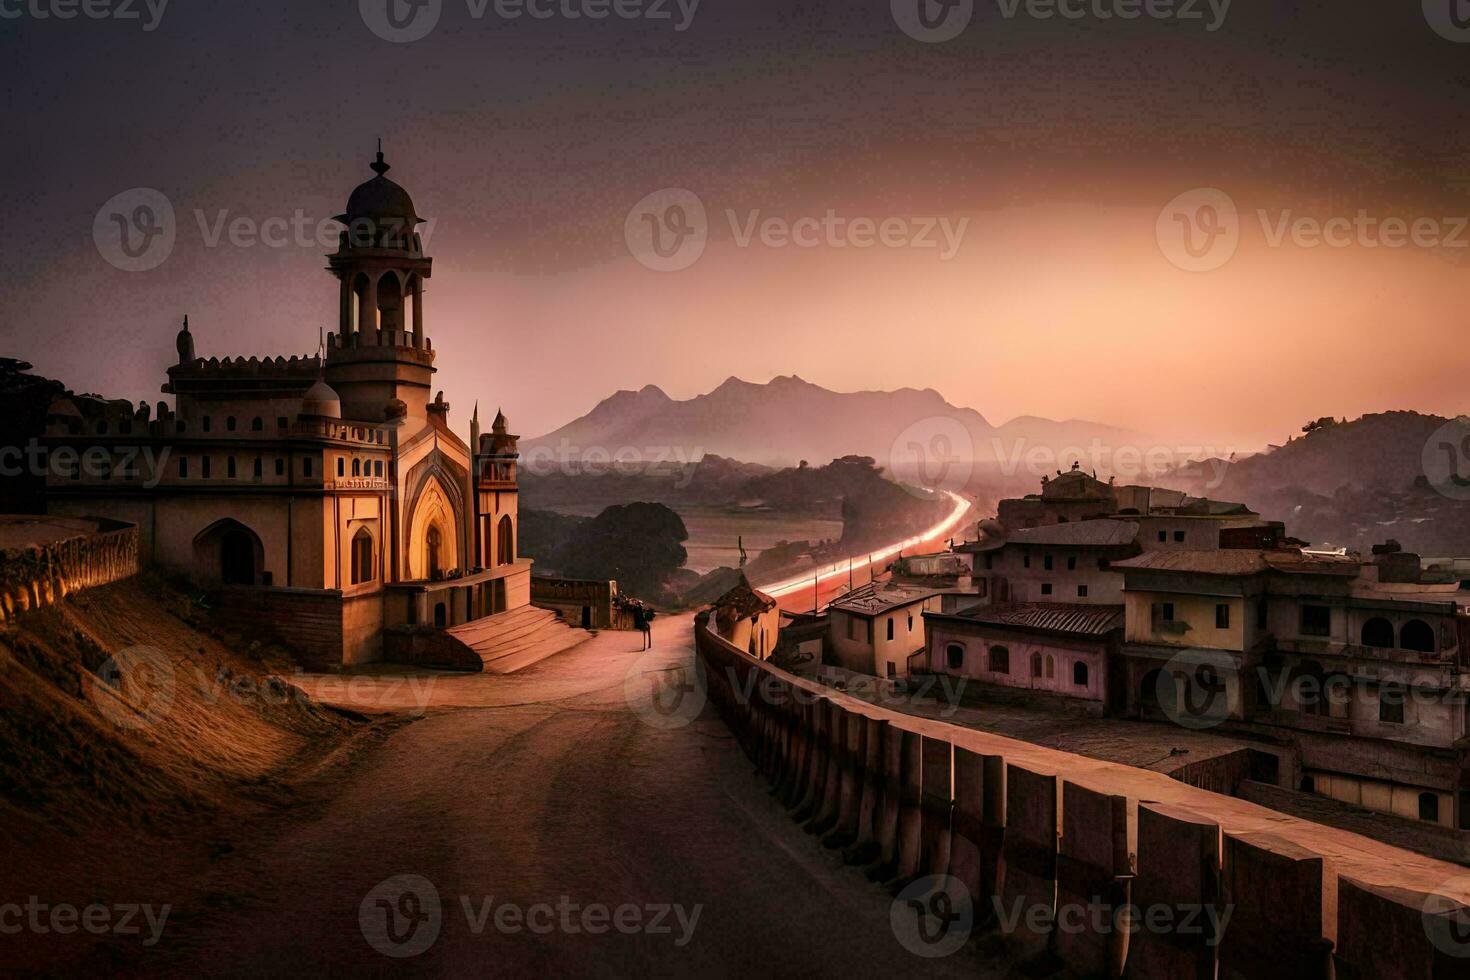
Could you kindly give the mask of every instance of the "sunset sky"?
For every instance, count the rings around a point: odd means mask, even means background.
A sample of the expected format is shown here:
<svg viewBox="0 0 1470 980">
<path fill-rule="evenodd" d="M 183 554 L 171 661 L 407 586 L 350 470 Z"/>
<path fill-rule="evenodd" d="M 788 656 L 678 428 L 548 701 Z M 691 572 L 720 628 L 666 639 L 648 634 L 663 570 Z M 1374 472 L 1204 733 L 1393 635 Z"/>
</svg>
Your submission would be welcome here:
<svg viewBox="0 0 1470 980">
<path fill-rule="evenodd" d="M 27 84 L 6 86 L 0 349 L 81 390 L 156 402 L 180 317 L 189 313 L 201 355 L 311 353 L 336 316 L 337 293 L 318 243 L 209 242 L 222 216 L 255 225 L 300 214 L 310 226 L 339 212 L 382 136 L 393 177 L 413 193 L 436 265 L 425 305 L 444 389 L 463 428 L 474 399 L 530 437 L 568 422 L 617 389 L 654 384 L 683 399 L 735 375 L 758 382 L 786 373 L 838 390 L 927 386 L 999 423 L 1019 415 L 1085 418 L 1226 450 L 1282 441 L 1309 419 L 1402 408 L 1452 415 L 1470 411 L 1470 228 L 1470 46 L 1437 35 L 1415 2 L 1373 11 L 1338 2 L 1234 4 L 1217 31 L 1200 22 L 1006 17 L 997 2 L 979 2 L 967 30 L 947 43 L 920 43 L 897 28 L 887 0 L 703 0 L 684 31 L 676 3 L 670 20 L 508 20 L 447 0 L 430 35 L 402 45 L 375 37 L 355 2 L 198 5 L 177 0 L 151 30 L 117 20 L 0 20 L 0 56 Z M 730 220 L 823 218 L 830 211 L 844 218 L 941 220 L 966 230 L 952 259 L 941 248 L 742 245 Z M 112 196 L 139 186 L 160 190 L 176 211 L 176 245 L 159 267 L 139 273 L 114 269 L 94 245 L 93 217 Z M 708 212 L 708 248 L 690 268 L 660 273 L 639 264 L 625 239 L 625 222 L 637 202 L 666 187 L 690 190 Z M 1218 269 L 1188 272 L 1169 260 L 1167 204 L 1196 187 L 1222 190 L 1239 209 L 1239 249 Z M 1391 248 L 1355 229 L 1340 247 L 1277 233 L 1296 218 L 1356 219 L 1361 210 L 1375 229 L 1387 218 L 1420 228 L 1420 242 Z"/>
</svg>

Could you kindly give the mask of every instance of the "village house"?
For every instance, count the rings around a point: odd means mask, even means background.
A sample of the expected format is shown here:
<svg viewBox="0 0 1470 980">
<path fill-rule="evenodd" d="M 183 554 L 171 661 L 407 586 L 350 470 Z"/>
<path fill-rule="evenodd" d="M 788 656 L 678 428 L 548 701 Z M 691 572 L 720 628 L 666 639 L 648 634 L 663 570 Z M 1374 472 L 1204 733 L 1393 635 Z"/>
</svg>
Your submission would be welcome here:
<svg viewBox="0 0 1470 980">
<path fill-rule="evenodd" d="M 716 632 L 728 642 L 759 660 L 769 660 L 776 650 L 780 630 L 781 612 L 775 599 L 753 588 L 742 574 L 738 583 L 711 604 L 713 622 Z"/>
<path fill-rule="evenodd" d="M 932 587 L 874 581 L 836 598 L 829 608 L 829 645 L 834 662 L 844 669 L 885 678 L 907 677 L 910 673 L 910 661 L 923 655 L 926 645 L 923 614 L 927 610 L 940 611 L 944 604 L 943 594 Z"/>
<path fill-rule="evenodd" d="M 49 408 L 46 439 L 51 461 L 46 501 L 51 514 L 104 517 L 138 525 L 142 560 L 219 592 L 224 607 L 267 629 L 274 623 L 289 623 L 292 644 L 318 667 L 354 665 L 389 657 L 423 655 L 417 631 L 444 629 L 528 606 L 532 564 L 517 553 L 518 442 L 501 413 L 482 437 L 476 410 L 468 445 L 451 429 L 448 403 L 430 395 L 437 353 L 428 334 L 424 287 L 433 269 L 416 228 L 422 221 L 408 192 L 385 176 L 389 168 L 380 151 L 371 166 L 375 175 L 352 191 L 340 220 L 345 227 L 327 265 L 339 295 L 337 324 L 315 356 L 206 358 L 196 353 L 196 336 L 185 317 L 162 391 L 173 398 L 155 409 L 88 397 L 61 398 Z M 475 667 L 474 649 L 455 649 L 450 660 Z M 216 342 L 240 334 L 238 325 L 213 327 Z"/>
</svg>

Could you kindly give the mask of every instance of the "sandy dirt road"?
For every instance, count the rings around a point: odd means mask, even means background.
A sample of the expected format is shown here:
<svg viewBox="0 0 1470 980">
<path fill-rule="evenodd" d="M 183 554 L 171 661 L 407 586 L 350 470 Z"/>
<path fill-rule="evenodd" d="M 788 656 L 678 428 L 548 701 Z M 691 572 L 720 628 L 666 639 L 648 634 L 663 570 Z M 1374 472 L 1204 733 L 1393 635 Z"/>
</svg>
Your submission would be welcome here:
<svg viewBox="0 0 1470 980">
<path fill-rule="evenodd" d="M 652 656 L 640 654 L 637 634 L 607 633 L 519 674 L 499 677 L 447 675 L 434 678 L 426 716 L 392 734 L 380 749 L 355 765 L 325 804 L 256 833 L 216 865 L 206 886 L 214 909 L 181 918 L 147 968 L 177 974 L 257 977 L 333 973 L 480 976 L 770 976 L 985 975 L 973 952 L 926 960 L 905 949 L 890 925 L 891 898 L 802 832 L 775 803 L 712 709 L 683 725 L 684 707 L 668 716 L 649 709 L 653 677 L 692 656 L 689 618 L 660 618 Z M 364 681 L 353 689 L 357 708 L 411 707 L 423 692 L 389 676 Z"/>
</svg>

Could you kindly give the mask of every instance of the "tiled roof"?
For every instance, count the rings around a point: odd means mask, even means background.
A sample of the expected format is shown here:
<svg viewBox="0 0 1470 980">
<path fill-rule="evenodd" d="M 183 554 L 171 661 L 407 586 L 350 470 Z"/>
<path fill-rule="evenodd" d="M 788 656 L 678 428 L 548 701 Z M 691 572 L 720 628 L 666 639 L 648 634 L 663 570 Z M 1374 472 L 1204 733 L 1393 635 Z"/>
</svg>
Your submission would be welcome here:
<svg viewBox="0 0 1470 980">
<path fill-rule="evenodd" d="M 1296 550 L 1219 549 L 1215 550 L 1164 550 L 1150 551 L 1136 557 L 1111 563 L 1114 569 L 1159 571 L 1228 576 L 1248 576 L 1271 570 L 1292 574 L 1331 574 L 1351 577 L 1357 575 L 1362 563 L 1349 556 L 1305 555 Z"/>
<path fill-rule="evenodd" d="M 832 608 L 863 615 L 874 615 L 889 609 L 913 604 L 938 594 L 935 589 L 919 586 L 899 585 L 888 583 L 881 584 L 869 583 L 842 596 L 831 604 Z"/>
<path fill-rule="evenodd" d="M 753 588 L 743 576 L 738 583 L 713 603 L 716 610 L 718 619 L 732 621 L 766 612 L 776 607 L 777 603 L 774 598 Z"/>
<path fill-rule="evenodd" d="M 952 618 L 991 625 L 1073 635 L 1100 636 L 1124 626 L 1124 607 L 1120 605 L 1107 605 L 1064 603 L 1013 603 L 1007 604 L 973 607 L 949 616 Z"/>
<path fill-rule="evenodd" d="M 1106 518 L 1053 524 L 1015 530 L 1003 537 L 991 535 L 976 541 L 957 546 L 955 550 L 965 552 L 982 552 L 996 550 L 1009 544 L 1019 544 L 1064 547 L 1113 547 L 1129 545 L 1136 540 L 1139 530 L 1138 521 Z"/>
</svg>

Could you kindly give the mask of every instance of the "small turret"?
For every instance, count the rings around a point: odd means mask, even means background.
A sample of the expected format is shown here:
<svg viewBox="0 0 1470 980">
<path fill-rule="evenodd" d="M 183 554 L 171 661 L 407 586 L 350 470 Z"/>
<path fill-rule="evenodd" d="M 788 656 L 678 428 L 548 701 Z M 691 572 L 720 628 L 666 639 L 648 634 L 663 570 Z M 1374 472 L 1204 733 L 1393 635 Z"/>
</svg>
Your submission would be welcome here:
<svg viewBox="0 0 1470 980">
<path fill-rule="evenodd" d="M 176 346 L 180 365 L 192 363 L 196 357 L 193 337 L 189 329 L 188 315 L 184 315 L 183 324 L 176 338 Z"/>
</svg>

